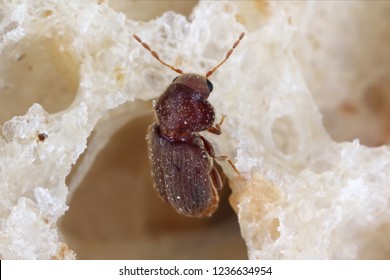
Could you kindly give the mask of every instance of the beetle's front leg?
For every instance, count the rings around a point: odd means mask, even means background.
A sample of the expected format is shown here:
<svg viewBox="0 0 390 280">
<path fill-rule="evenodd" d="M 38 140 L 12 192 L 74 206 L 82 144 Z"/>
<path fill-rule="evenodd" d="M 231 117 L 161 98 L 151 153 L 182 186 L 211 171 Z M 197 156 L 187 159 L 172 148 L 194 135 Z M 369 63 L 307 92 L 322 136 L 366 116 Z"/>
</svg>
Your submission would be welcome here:
<svg viewBox="0 0 390 280">
<path fill-rule="evenodd" d="M 211 127 L 207 129 L 207 131 L 214 134 L 219 135 L 222 133 L 221 127 L 226 117 L 226 115 L 222 115 L 222 117 L 220 121 L 220 122 L 213 126 L 211 126 Z"/>
</svg>

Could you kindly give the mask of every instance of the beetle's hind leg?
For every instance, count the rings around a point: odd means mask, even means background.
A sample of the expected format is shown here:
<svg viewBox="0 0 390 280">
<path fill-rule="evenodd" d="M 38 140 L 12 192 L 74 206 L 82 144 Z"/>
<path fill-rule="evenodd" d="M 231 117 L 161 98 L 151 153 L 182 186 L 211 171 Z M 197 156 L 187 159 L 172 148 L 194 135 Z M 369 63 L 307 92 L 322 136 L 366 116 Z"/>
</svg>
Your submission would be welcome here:
<svg viewBox="0 0 390 280">
<path fill-rule="evenodd" d="M 221 174 L 219 170 L 215 167 L 217 166 L 213 166 L 212 170 L 210 172 L 209 176 L 210 176 L 214 186 L 217 190 L 221 190 L 223 187 L 225 182 L 225 178 L 222 178 L 223 175 L 225 177 L 224 173 Z"/>
<path fill-rule="evenodd" d="M 214 156 L 213 158 L 220 161 L 227 161 L 231 166 L 236 173 L 236 174 L 240 176 L 241 175 L 240 173 L 234 164 L 230 159 L 229 157 L 225 156 Z"/>
</svg>

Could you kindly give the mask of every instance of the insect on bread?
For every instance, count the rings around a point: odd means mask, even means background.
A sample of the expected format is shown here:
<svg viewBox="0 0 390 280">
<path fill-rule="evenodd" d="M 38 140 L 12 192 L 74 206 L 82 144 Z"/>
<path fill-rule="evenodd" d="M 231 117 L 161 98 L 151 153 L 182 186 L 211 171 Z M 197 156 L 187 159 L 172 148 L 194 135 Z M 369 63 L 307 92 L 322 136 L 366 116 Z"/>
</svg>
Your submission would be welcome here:
<svg viewBox="0 0 390 280">
<path fill-rule="evenodd" d="M 221 177 L 223 173 L 217 169 L 215 160 L 227 160 L 238 175 L 239 173 L 233 163 L 225 156 L 216 157 L 212 144 L 197 132 L 204 131 L 219 135 L 221 131 L 220 126 L 224 120 L 224 116 L 218 124 L 214 125 L 215 115 L 214 108 L 207 100 L 213 89 L 213 85 L 208 79 L 229 57 L 246 34 L 242 33 L 222 61 L 205 75 L 184 72 L 162 61 L 156 52 L 150 48 L 148 44 L 142 41 L 136 34 L 132 36 L 161 63 L 179 74 L 157 100 L 155 104 L 155 110 L 157 121 L 148 128 L 147 139 L 149 150 L 149 155 L 152 165 L 152 173 L 154 180 L 154 187 L 162 199 L 169 203 L 176 211 L 183 215 L 193 217 L 204 217 L 211 216 L 218 207 L 219 200 L 218 191 L 222 189 L 223 185 Z"/>
</svg>

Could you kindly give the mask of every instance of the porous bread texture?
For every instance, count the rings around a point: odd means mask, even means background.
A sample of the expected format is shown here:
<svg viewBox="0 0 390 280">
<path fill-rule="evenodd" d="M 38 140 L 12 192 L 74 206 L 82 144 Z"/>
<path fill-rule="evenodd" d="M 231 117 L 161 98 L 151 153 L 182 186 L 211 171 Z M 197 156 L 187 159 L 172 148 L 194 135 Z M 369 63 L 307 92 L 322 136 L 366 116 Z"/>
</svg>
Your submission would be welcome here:
<svg viewBox="0 0 390 280">
<path fill-rule="evenodd" d="M 66 199 L 80 183 L 102 147 L 109 144 L 109 138 L 126 122 L 151 112 L 152 108 L 139 100 L 154 100 L 175 77 L 175 73 L 161 65 L 130 36 L 134 32 L 156 50 L 163 59 L 188 72 L 205 73 L 218 63 L 241 32 L 246 31 L 246 37 L 226 63 L 210 77 L 215 89 L 209 99 L 219 116 L 227 114 L 221 137 L 206 136 L 214 142 L 219 153 L 232 157 L 243 176 L 239 178 L 226 166 L 233 192 L 230 201 L 238 216 L 250 259 L 329 259 L 390 258 L 390 209 L 390 153 L 388 145 L 369 148 L 352 139 L 358 137 L 368 145 L 388 144 L 388 136 L 386 122 L 389 69 L 389 20 L 384 10 L 390 10 L 390 3 L 357 1 L 340 3 L 261 1 L 205 1 L 198 4 L 189 19 L 170 11 L 153 20 L 139 23 L 114 10 L 104 1 L 4 1 L 0 5 L 0 116 L 2 135 L 0 139 L 0 259 L 73 259 L 76 255 L 64 243 L 56 223 L 67 209 Z M 68 187 L 64 180 L 82 153 L 84 158 Z M 87 140 L 93 130 L 95 135 L 86 150 Z M 48 136 L 43 142 L 39 140 L 38 133 L 44 133 Z M 379 105 L 370 99 L 371 95 L 379 96 Z M 351 142 L 337 142 L 331 139 L 344 140 Z"/>
</svg>

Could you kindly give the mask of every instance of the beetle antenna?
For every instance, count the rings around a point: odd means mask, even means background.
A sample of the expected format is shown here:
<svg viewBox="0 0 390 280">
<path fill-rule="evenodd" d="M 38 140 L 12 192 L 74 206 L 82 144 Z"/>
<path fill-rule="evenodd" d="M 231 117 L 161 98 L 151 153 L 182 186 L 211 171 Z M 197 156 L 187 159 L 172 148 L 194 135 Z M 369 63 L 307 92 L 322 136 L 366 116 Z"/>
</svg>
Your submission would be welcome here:
<svg viewBox="0 0 390 280">
<path fill-rule="evenodd" d="M 238 39 L 233 45 L 233 46 L 227 53 L 225 58 L 216 66 L 206 74 L 206 78 L 208 78 L 210 76 L 228 59 L 233 52 L 235 48 L 239 45 L 240 42 L 243 38 L 245 34 L 245 32 L 241 33 Z"/>
<path fill-rule="evenodd" d="M 180 74 L 184 73 L 183 72 L 182 70 L 174 67 L 161 60 L 159 56 L 156 51 L 152 50 L 147 43 L 143 42 L 137 35 L 133 34 L 133 37 L 146 49 L 152 54 L 152 56 L 156 58 L 159 62 L 168 67 L 174 71 Z"/>
</svg>

